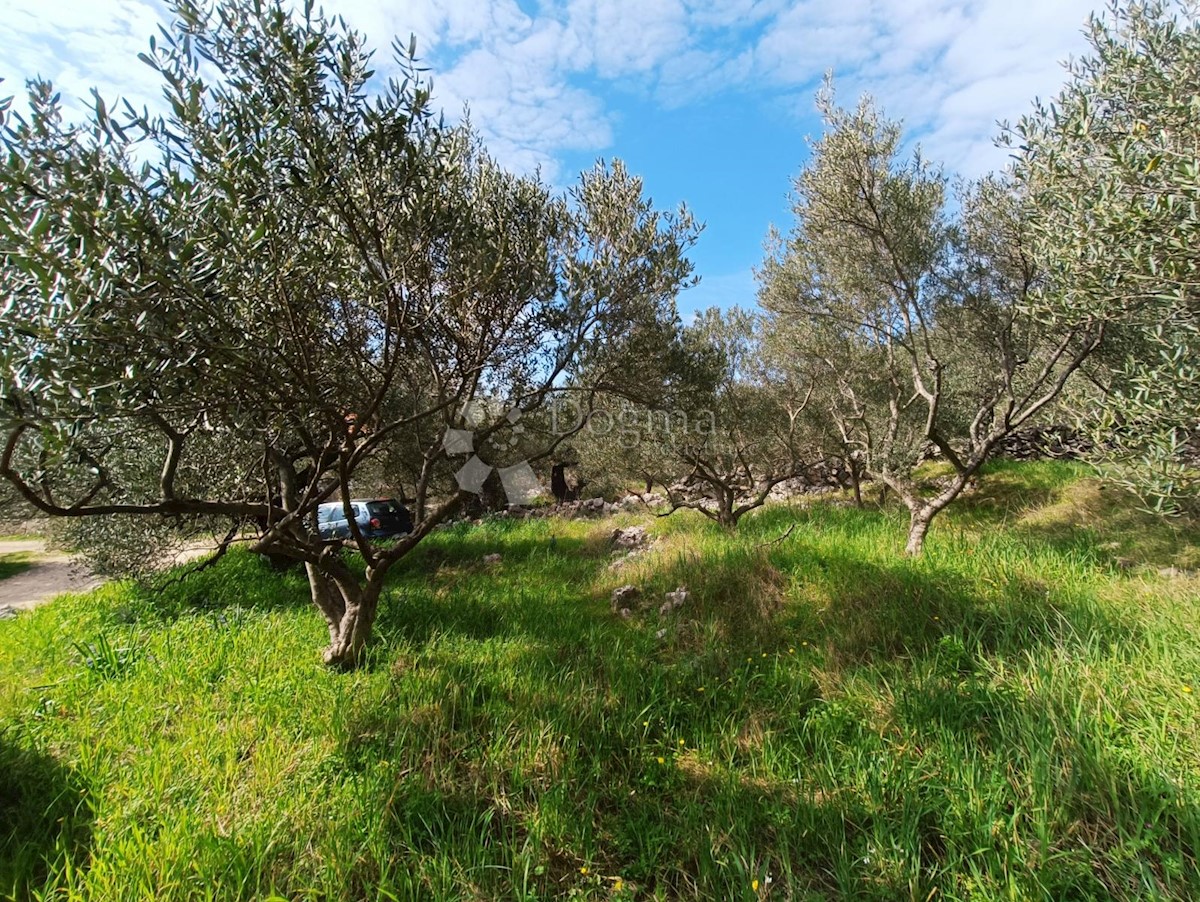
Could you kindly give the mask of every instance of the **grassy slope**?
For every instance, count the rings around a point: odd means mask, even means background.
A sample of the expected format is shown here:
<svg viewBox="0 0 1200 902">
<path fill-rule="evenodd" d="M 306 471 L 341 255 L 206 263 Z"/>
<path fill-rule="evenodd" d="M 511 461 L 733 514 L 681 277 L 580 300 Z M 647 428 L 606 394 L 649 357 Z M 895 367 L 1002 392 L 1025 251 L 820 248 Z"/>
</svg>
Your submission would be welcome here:
<svg viewBox="0 0 1200 902">
<path fill-rule="evenodd" d="M 674 898 L 1055 899 L 1200 898 L 1200 699 L 1200 579 L 1158 576 L 1158 566 L 1196 564 L 1198 540 L 1132 514 L 1067 464 L 998 465 L 975 497 L 936 524 L 923 560 L 904 560 L 900 514 L 825 505 L 767 508 L 730 538 L 696 519 L 657 521 L 658 552 L 615 569 L 604 539 L 614 522 L 498 522 L 441 532 L 423 545 L 396 579 L 367 668 L 345 676 L 317 664 L 323 630 L 298 579 L 279 577 L 243 554 L 156 598 L 114 585 L 0 624 L 0 893 L 113 900 L 282 896 L 307 899 Z M 686 582 L 693 598 L 681 614 L 621 621 L 608 613 L 608 591 L 628 581 L 656 596 Z M 490 551 L 504 555 L 497 567 L 479 561 Z"/>
</svg>

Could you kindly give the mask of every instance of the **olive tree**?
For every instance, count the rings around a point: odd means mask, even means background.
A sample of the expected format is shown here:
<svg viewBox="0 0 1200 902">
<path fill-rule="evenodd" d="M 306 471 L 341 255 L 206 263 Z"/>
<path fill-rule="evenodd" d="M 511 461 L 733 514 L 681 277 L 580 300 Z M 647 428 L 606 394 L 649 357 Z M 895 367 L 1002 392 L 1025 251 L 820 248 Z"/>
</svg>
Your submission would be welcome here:
<svg viewBox="0 0 1200 902">
<path fill-rule="evenodd" d="M 1196 138 L 1200 103 L 1200 20 L 1196 3 L 1115 3 L 1105 16 L 1092 16 L 1087 31 L 1092 51 L 1069 64 L 1067 84 L 1051 103 L 1040 103 L 1005 135 L 1016 152 L 1015 172 L 1030 200 L 1031 252 L 1045 274 L 1044 287 L 1032 299 L 1038 316 L 1053 324 L 1076 317 L 1080 309 L 1111 323 L 1106 347 L 1089 367 L 1096 390 L 1072 399 L 1077 412 L 1090 428 L 1109 472 L 1143 494 L 1152 505 L 1165 512 L 1196 511 L 1200 488 L 1195 446 L 1200 428 L 1200 371 L 1195 362 L 1200 349 L 1200 153 Z"/>
<path fill-rule="evenodd" d="M 306 6 L 295 14 L 282 1 L 235 0 L 212 7 L 179 0 L 172 24 L 142 58 L 162 77 L 166 114 L 111 109 L 98 94 L 87 122 L 67 123 L 51 85 L 31 83 L 27 114 L 5 121 L 0 176 L 0 428 L 0 473 L 27 504 L 55 518 L 148 518 L 180 530 L 222 528 L 222 550 L 237 542 L 302 563 L 331 640 L 323 656 L 330 665 L 351 666 L 361 659 L 388 571 L 464 503 L 473 487 L 456 452 L 515 427 L 512 415 L 463 420 L 474 399 L 504 397 L 508 411 L 538 409 L 567 383 L 586 398 L 585 359 L 619 360 L 650 322 L 668 332 L 675 321 L 674 294 L 691 272 L 684 254 L 696 234 L 690 216 L 656 213 L 624 166 L 599 164 L 564 195 L 498 167 L 467 131 L 446 127 L 433 111 L 410 48 L 395 48 L 400 75 L 379 89 L 363 37 Z M 313 511 L 328 498 L 349 503 L 360 475 L 396 441 L 410 447 L 417 518 L 411 533 L 391 543 L 373 542 L 354 525 L 349 541 L 321 539 Z M 362 555 L 366 574 L 359 578 L 342 553 L 346 544 Z M 566 436 L 547 436 L 545 453 Z"/>
<path fill-rule="evenodd" d="M 659 484 L 670 506 L 663 516 L 680 509 L 693 509 L 731 530 L 745 514 L 762 506 L 778 484 L 804 475 L 823 460 L 816 431 L 806 412 L 813 387 L 791 373 L 772 368 L 764 340 L 765 320 L 761 313 L 734 307 L 726 312 L 714 307 L 702 312 L 687 329 L 689 344 L 707 364 L 707 382 L 686 395 L 686 406 L 676 414 L 677 426 L 663 437 L 662 452 L 653 459 L 658 469 L 648 470 L 649 482 Z"/>
<path fill-rule="evenodd" d="M 906 552 L 919 555 L 932 520 L 961 494 L 1001 439 L 1042 412 L 1101 340 L 1103 320 L 1086 314 L 1047 328 L 1024 311 L 1039 277 L 1025 246 L 1020 199 L 1004 181 L 989 179 L 960 191 L 957 213 L 950 213 L 947 177 L 917 153 L 903 157 L 901 125 L 883 118 L 868 97 L 851 111 L 837 107 L 828 88 L 817 97 L 827 127 L 794 184 L 795 225 L 787 239 L 777 236 L 759 275 L 761 302 L 775 314 L 776 329 L 792 337 L 797 358 L 818 371 L 819 398 L 843 440 L 868 475 L 893 489 L 911 513 Z M 951 465 L 951 475 L 933 486 L 916 477 L 915 467 L 932 452 Z"/>
</svg>

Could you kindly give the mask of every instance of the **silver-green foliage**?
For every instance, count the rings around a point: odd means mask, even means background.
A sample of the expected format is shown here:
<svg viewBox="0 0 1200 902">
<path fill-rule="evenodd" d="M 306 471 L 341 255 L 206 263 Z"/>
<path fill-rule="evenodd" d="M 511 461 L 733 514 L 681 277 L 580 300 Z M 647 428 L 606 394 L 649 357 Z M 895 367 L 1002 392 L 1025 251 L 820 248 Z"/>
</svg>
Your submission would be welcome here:
<svg viewBox="0 0 1200 902">
<path fill-rule="evenodd" d="M 178 534 L 219 525 L 231 542 L 254 532 L 253 547 L 304 563 L 331 638 L 327 661 L 353 664 L 367 639 L 386 571 L 465 500 L 448 477 L 461 462 L 448 459 L 441 438 L 472 398 L 499 396 L 530 410 L 568 382 L 586 395 L 592 359 L 619 361 L 640 331 L 671 333 L 675 291 L 691 274 L 684 252 L 696 234 L 690 216 L 657 213 L 622 164 L 599 164 L 565 194 L 500 168 L 466 129 L 446 127 L 434 111 L 411 46 L 394 48 L 399 77 L 380 85 L 364 38 L 306 5 L 238 0 L 211 5 L 178 0 L 173 22 L 142 59 L 161 75 L 167 113 L 111 109 L 98 94 L 87 122 L 67 123 L 51 85 L 31 83 L 28 116 L 10 115 L 0 136 L 0 428 L 0 473 L 31 506 L 58 517 L 149 516 Z M 382 548 L 353 529 L 352 543 L 368 565 L 364 578 L 311 525 L 317 503 L 353 493 L 360 477 L 396 446 L 408 457 L 419 518 L 410 536 Z M 132 533 L 109 526 L 93 533 L 94 544 Z M 480 428 L 484 436 L 512 425 L 503 417 Z"/>
<path fill-rule="evenodd" d="M 1029 224 L 1035 257 L 1046 274 L 1045 290 L 1035 296 L 1039 316 L 1056 322 L 1085 310 L 1111 323 L 1109 346 L 1096 367 L 1097 392 L 1076 400 L 1079 414 L 1095 435 L 1101 459 L 1109 473 L 1137 490 L 1162 512 L 1195 511 L 1200 490 L 1194 443 L 1200 423 L 1200 373 L 1195 362 L 1200 346 L 1200 216 L 1200 20 L 1196 3 L 1117 3 L 1088 23 L 1089 53 L 1069 64 L 1067 84 L 1051 103 L 1040 103 L 1006 134 L 1017 150 L 1016 173 L 1031 200 Z"/>
<path fill-rule="evenodd" d="M 908 551 L 918 554 L 931 520 L 957 497 L 1001 439 L 1043 411 L 1098 342 L 1103 322 L 1087 312 L 1047 327 L 1025 313 L 1023 306 L 1039 275 L 1024 248 L 1019 196 L 1003 180 L 991 179 L 961 188 L 956 212 L 949 202 L 947 177 L 917 152 L 906 158 L 900 124 L 886 119 L 867 98 L 852 110 L 837 107 L 828 89 L 818 97 L 827 128 L 795 182 L 795 226 L 786 240 L 778 235 L 759 275 L 761 301 L 774 312 L 777 330 L 791 341 L 796 366 L 810 371 L 821 393 L 817 401 L 828 413 L 844 447 L 860 459 L 867 473 L 893 489 L 911 511 Z M 931 451 L 943 457 L 954 469 L 947 481 L 931 488 L 914 477 L 914 468 Z"/>
</svg>

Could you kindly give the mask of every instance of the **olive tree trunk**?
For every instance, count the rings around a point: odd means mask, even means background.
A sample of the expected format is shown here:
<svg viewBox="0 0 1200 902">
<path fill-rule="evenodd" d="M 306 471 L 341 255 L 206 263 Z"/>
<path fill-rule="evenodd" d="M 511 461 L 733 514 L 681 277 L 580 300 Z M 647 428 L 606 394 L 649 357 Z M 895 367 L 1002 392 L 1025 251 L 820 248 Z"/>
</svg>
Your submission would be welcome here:
<svg viewBox="0 0 1200 902">
<path fill-rule="evenodd" d="M 983 462 L 986 454 L 956 473 L 943 490 L 935 496 L 929 497 L 923 496 L 912 483 L 891 478 L 887 480 L 887 485 L 901 497 L 910 512 L 910 523 L 905 550 L 906 556 L 915 557 L 922 553 L 925 540 L 934 518 L 953 502 L 964 490 Z"/>
<path fill-rule="evenodd" d="M 910 510 L 910 523 L 905 550 L 906 555 L 912 557 L 919 556 L 922 552 L 925 539 L 933 519 L 938 511 L 926 506 Z"/>
<path fill-rule="evenodd" d="M 330 642 L 323 654 L 323 660 L 327 665 L 344 669 L 351 669 L 358 665 L 376 618 L 382 581 L 370 579 L 360 586 L 350 573 L 328 574 L 309 562 L 306 567 L 313 602 L 321 612 L 329 631 Z"/>
</svg>

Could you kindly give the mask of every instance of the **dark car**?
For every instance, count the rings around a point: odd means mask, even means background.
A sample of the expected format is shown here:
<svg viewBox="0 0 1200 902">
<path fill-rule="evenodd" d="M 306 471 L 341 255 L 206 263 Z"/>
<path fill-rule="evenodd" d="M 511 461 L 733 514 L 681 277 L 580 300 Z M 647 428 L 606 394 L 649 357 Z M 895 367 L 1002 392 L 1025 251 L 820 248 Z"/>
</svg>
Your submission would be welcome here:
<svg viewBox="0 0 1200 902">
<path fill-rule="evenodd" d="M 409 511 L 395 499 L 379 499 L 371 500 L 355 499 L 349 502 L 360 531 L 367 538 L 385 538 L 403 535 L 412 531 L 412 520 Z M 323 538 L 346 538 L 352 535 L 344 503 L 340 501 L 320 504 L 317 510 L 317 523 L 319 535 Z"/>
</svg>

